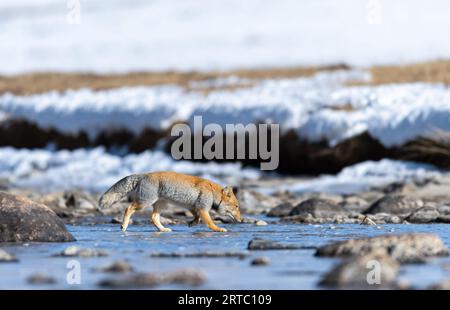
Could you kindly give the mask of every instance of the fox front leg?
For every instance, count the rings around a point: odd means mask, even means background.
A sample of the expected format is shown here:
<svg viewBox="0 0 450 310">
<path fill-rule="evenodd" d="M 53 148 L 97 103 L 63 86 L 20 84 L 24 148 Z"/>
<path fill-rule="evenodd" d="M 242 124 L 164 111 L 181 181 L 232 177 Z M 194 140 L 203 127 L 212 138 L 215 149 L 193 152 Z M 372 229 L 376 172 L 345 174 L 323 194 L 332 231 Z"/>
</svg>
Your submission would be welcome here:
<svg viewBox="0 0 450 310">
<path fill-rule="evenodd" d="M 200 194 L 194 206 L 194 208 L 196 212 L 202 221 L 204 223 L 212 230 L 218 232 L 226 232 L 226 230 L 227 229 L 218 227 L 211 218 L 210 213 L 209 215 L 209 210 L 213 204 L 214 200 L 214 198 L 212 194 L 207 192 L 208 191 L 202 191 L 204 192 L 200 192 Z"/>
<path fill-rule="evenodd" d="M 228 231 L 224 228 L 218 227 L 214 222 L 210 216 L 209 212 L 208 211 L 204 209 L 200 209 L 198 212 L 199 215 L 201 219 L 208 227 L 214 231 L 219 232 L 225 232 Z"/>
</svg>

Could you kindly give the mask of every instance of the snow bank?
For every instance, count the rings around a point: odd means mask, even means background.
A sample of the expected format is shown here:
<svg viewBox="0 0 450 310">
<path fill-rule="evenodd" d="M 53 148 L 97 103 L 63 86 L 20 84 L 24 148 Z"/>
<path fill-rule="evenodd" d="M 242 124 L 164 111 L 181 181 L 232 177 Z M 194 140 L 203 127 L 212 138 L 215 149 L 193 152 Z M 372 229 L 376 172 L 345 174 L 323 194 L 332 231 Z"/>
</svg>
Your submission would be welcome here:
<svg viewBox="0 0 450 310">
<path fill-rule="evenodd" d="M 19 187 L 34 188 L 44 191 L 71 189 L 77 188 L 93 192 L 102 192 L 121 178 L 132 173 L 136 173 L 169 170 L 184 173 L 205 176 L 222 184 L 227 177 L 242 178 L 256 178 L 260 174 L 257 170 L 241 168 L 240 164 L 195 163 L 182 161 L 175 161 L 167 154 L 157 151 L 153 152 L 147 151 L 143 153 L 130 155 L 123 157 L 116 156 L 105 152 L 103 148 L 97 148 L 89 150 L 83 149 L 72 151 L 61 151 L 13 149 L 15 148 L 0 148 L 0 178 L 4 178 L 13 185 Z"/>
<path fill-rule="evenodd" d="M 101 131 L 112 129 L 128 129 L 135 133 L 139 133 L 143 129 L 147 127 L 159 130 L 166 128 L 175 121 L 185 119 L 190 116 L 191 108 L 190 102 L 200 101 L 195 94 L 185 94 L 181 88 L 173 86 L 160 86 L 156 87 L 146 87 L 122 88 L 97 92 L 87 89 L 83 89 L 75 91 L 67 91 L 62 94 L 52 92 L 23 97 L 7 94 L 0 96 L 0 110 L 14 118 L 22 118 L 32 121 L 44 128 L 53 127 L 64 133 L 77 133 L 81 130 L 85 130 L 91 138 L 96 136 Z"/>
<path fill-rule="evenodd" d="M 102 147 L 89 150 L 83 149 L 68 151 L 32 150 L 5 148 L 0 148 L 0 179 L 5 179 L 15 187 L 32 188 L 45 192 L 56 190 L 72 190 L 76 188 L 92 192 L 102 192 L 122 177 L 133 173 L 169 170 L 203 176 L 225 185 L 227 181 L 236 181 L 244 179 L 256 179 L 262 175 L 258 170 L 247 168 L 242 168 L 240 164 L 195 163 L 183 161 L 175 161 L 168 155 L 159 151 L 128 155 L 123 157 L 106 153 Z M 431 165 L 385 159 L 377 162 L 369 161 L 347 167 L 335 176 L 325 175 L 291 185 L 256 189 L 268 194 L 281 190 L 286 190 L 297 193 L 310 192 L 320 192 L 345 194 L 356 193 L 374 187 L 386 185 L 394 182 L 421 181 L 443 177 L 450 177 L 450 173 L 438 169 Z"/>
<path fill-rule="evenodd" d="M 445 177 L 450 177 L 450 173 L 441 170 L 431 165 L 413 162 L 384 159 L 379 161 L 368 161 L 344 168 L 341 172 L 336 175 L 325 175 L 315 178 L 284 186 L 258 189 L 265 194 L 271 194 L 278 191 L 288 191 L 299 194 L 308 192 L 317 193 L 344 194 L 353 194 L 378 187 L 382 187 L 393 183 L 402 182 L 418 182 Z"/>
<path fill-rule="evenodd" d="M 98 91 L 87 90 L 67 91 L 61 94 L 52 92 L 29 96 L 17 96 L 6 94 L 0 96 L 0 112 L 11 118 L 23 118 L 33 122 L 44 128 L 53 127 L 64 133 L 76 133 L 82 130 L 88 133 L 91 138 L 95 137 L 99 132 L 123 128 L 138 133 L 146 127 L 158 130 L 165 130 L 175 121 L 188 121 L 192 124 L 194 116 L 199 115 L 203 116 L 203 124 L 216 123 L 221 125 L 240 123 L 246 124 L 261 121 L 279 123 L 282 130 L 295 129 L 301 137 L 314 141 L 326 140 L 332 145 L 366 131 L 388 147 L 400 145 L 420 135 L 433 135 L 436 129 L 450 130 L 450 89 L 444 85 L 420 83 L 410 84 L 393 84 L 378 86 L 359 86 L 349 87 L 347 82 L 371 79 L 368 72 L 356 71 L 324 72 L 305 78 L 253 81 L 255 85 L 248 88 L 232 90 L 215 90 L 205 96 L 201 92 L 185 90 L 176 86 L 135 87 Z M 240 83 L 239 79 L 232 79 L 233 83 Z M 217 83 L 222 86 L 224 80 Z"/>
<path fill-rule="evenodd" d="M 368 161 L 344 168 L 341 172 L 336 175 L 326 175 L 310 180 L 287 186 L 283 186 L 276 188 L 266 189 L 262 192 L 271 193 L 280 190 L 287 190 L 295 193 L 314 192 L 320 192 L 340 194 L 351 194 L 360 192 L 374 187 L 383 186 L 393 183 L 410 181 L 421 182 L 426 180 L 435 179 L 445 176 L 449 177 L 450 173 L 442 171 L 431 165 L 412 162 L 385 159 L 378 161 Z"/>
<path fill-rule="evenodd" d="M 445 0 L 426 1 L 414 0 L 373 0 L 367 1 L 353 0 L 339 1 L 319 0 L 311 1 L 283 0 L 279 1 L 241 0 L 212 1 L 208 0 L 160 0 L 146 1 L 98 0 L 81 1 L 41 0 L 2 0 L 0 4 L 0 70 L 3 74 L 31 71 L 82 71 L 177 70 L 198 69 L 202 70 L 255 67 L 305 65 L 343 62 L 358 65 L 381 63 L 413 62 L 427 59 L 446 58 L 450 57 L 450 41 L 445 39 L 450 25 L 448 14 L 450 3 Z M 70 11 L 67 4 L 80 2 L 80 24 L 70 24 L 65 20 Z"/>
</svg>

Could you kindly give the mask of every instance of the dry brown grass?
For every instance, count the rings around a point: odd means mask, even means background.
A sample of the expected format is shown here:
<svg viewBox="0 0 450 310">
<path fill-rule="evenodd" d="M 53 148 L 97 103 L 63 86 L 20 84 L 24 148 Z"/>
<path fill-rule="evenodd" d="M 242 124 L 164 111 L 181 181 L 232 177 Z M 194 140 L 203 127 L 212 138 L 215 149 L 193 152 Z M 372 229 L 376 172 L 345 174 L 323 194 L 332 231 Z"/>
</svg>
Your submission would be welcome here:
<svg viewBox="0 0 450 310">
<path fill-rule="evenodd" d="M 347 112 L 351 112 L 355 111 L 355 107 L 349 103 L 346 103 L 346 104 L 338 106 L 330 106 L 326 107 L 330 110 L 339 111 Z"/>
<path fill-rule="evenodd" d="M 232 75 L 243 78 L 250 79 L 281 78 L 289 78 L 309 76 L 321 71 L 344 70 L 350 68 L 345 65 L 333 65 L 335 66 L 280 68 L 256 69 L 246 69 L 226 71 L 204 72 L 177 72 L 173 71 L 161 72 L 135 72 L 119 74 L 68 73 L 62 73 L 46 72 L 25 74 L 10 76 L 0 76 L 0 94 L 10 92 L 19 95 L 25 95 L 39 93 L 52 90 L 59 91 L 70 89 L 90 88 L 95 90 L 131 86 L 139 86 L 173 84 L 181 86 L 189 89 L 189 83 L 193 81 L 201 81 L 211 79 L 228 77 Z M 351 85 L 375 85 L 393 83 L 426 82 L 436 82 L 450 85 L 450 60 L 440 60 L 421 63 L 396 66 L 380 66 L 370 68 L 373 80 L 369 82 L 352 82 Z M 247 87 L 240 85 L 232 85 L 224 87 L 228 89 L 232 88 Z M 206 92 L 212 90 L 207 88 L 198 90 Z"/>
<path fill-rule="evenodd" d="M 0 76 L 0 94 L 8 92 L 18 95 L 26 95 L 39 93 L 52 90 L 59 91 L 70 89 L 90 88 L 95 90 L 106 89 L 129 86 L 145 86 L 152 85 L 173 84 L 188 88 L 191 81 L 199 81 L 217 78 L 227 77 L 232 75 L 249 79 L 280 78 L 285 78 L 306 76 L 310 76 L 320 71 L 324 71 L 344 69 L 349 69 L 344 65 L 334 65 L 336 66 L 312 67 L 282 68 L 251 70 L 240 70 L 209 72 L 137 72 L 118 74 L 69 73 L 61 73 L 47 72 L 24 74 L 12 76 Z"/>
<path fill-rule="evenodd" d="M 393 83 L 407 83 L 420 82 L 443 83 L 450 86 L 450 60 L 440 60 L 429 62 L 397 66 L 380 66 L 371 68 L 372 80 L 369 84 L 375 85 Z"/>
</svg>

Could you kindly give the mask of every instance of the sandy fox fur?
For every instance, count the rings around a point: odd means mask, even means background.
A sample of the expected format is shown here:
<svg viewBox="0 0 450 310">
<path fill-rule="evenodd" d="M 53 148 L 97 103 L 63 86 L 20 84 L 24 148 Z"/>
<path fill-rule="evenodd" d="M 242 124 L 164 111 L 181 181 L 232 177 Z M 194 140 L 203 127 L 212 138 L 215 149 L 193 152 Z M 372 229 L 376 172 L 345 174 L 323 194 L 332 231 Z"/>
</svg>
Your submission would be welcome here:
<svg viewBox="0 0 450 310">
<path fill-rule="evenodd" d="M 225 215 L 234 221 L 241 221 L 241 218 L 238 201 L 235 196 L 231 187 L 228 186 L 223 188 L 219 185 L 209 180 L 198 177 L 172 172 L 155 172 L 146 174 L 136 174 L 125 177 L 117 182 L 100 197 L 99 204 L 100 208 L 105 208 L 110 206 L 127 196 L 131 198 L 132 202 L 125 211 L 121 227 L 124 232 L 126 230 L 131 216 L 135 211 L 150 205 L 153 205 L 152 221 L 159 231 L 164 232 L 172 231 L 170 229 L 163 226 L 160 221 L 160 216 L 161 210 L 165 208 L 168 203 L 184 206 L 190 210 L 193 214 L 195 218 L 188 224 L 191 226 L 198 224 L 201 219 L 209 228 L 215 231 L 225 232 L 226 230 L 215 225 L 209 214 L 210 209 L 216 209 L 220 214 Z"/>
</svg>

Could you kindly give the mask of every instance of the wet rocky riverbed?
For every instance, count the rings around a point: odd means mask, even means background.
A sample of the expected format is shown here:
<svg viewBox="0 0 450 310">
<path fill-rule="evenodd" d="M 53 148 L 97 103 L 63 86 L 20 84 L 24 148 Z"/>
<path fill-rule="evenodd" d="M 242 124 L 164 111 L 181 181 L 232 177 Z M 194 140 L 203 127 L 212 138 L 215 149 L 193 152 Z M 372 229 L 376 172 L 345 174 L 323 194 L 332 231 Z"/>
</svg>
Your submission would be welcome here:
<svg viewBox="0 0 450 310">
<path fill-rule="evenodd" d="M 150 222 L 151 207 L 136 214 L 126 233 L 120 231 L 120 222 L 126 200 L 104 211 L 97 210 L 97 196 L 81 191 L 41 193 L 31 190 L 11 189 L 1 194 L 2 238 L 0 258 L 0 289 L 45 289 L 49 288 L 88 289 L 176 289 L 326 289 L 330 288 L 375 289 L 402 289 L 449 288 L 450 260 L 448 253 L 450 242 L 450 197 L 447 193 L 447 181 L 431 182 L 394 184 L 353 194 L 272 192 L 268 194 L 267 188 L 275 188 L 278 184 L 271 181 L 243 185 L 236 191 L 244 216 L 244 223 L 230 224 L 218 214 L 212 214 L 218 225 L 228 229 L 227 233 L 214 233 L 203 225 L 188 228 L 187 223 L 192 217 L 189 211 L 175 207 L 163 212 L 162 223 L 174 231 L 170 233 L 158 233 Z M 371 273 L 379 264 L 378 275 Z M 282 179 L 283 184 L 289 184 L 289 179 Z M 58 241 L 64 242 L 39 242 L 39 240 Z"/>
<path fill-rule="evenodd" d="M 446 246 L 450 246 L 450 226 L 443 224 L 391 224 L 381 227 L 352 224 L 308 224 L 272 223 L 270 219 L 264 218 L 269 223 L 265 227 L 249 224 L 225 225 L 230 231 L 224 234 L 212 233 L 203 227 L 189 228 L 184 225 L 173 225 L 173 233 L 157 233 L 151 225 L 135 225 L 130 227 L 128 232 L 122 233 L 117 224 L 79 225 L 67 227 L 78 241 L 69 243 L 36 243 L 8 244 L 2 248 L 16 257 L 19 261 L 0 264 L 0 287 L 4 289 L 59 288 L 84 289 L 146 287 L 150 288 L 207 289 L 304 289 L 327 288 L 318 285 L 321 280 L 341 259 L 318 257 L 314 255 L 317 247 L 340 240 L 387 234 L 431 232 L 441 237 Z M 446 257 L 429 258 L 426 263 L 403 265 L 399 269 L 398 282 L 410 288 L 424 288 L 450 277 L 450 258 Z M 299 247 L 299 249 L 290 249 L 248 250 L 248 242 L 257 237 L 289 245 Z M 139 278 L 133 275 L 152 274 L 160 277 L 175 272 L 187 277 L 178 281 L 169 281 L 154 279 L 144 285 L 139 285 Z M 79 261 L 81 273 L 81 284 L 68 284 L 67 276 L 73 269 L 73 260 Z M 70 256 L 74 250 L 73 246 L 91 251 L 79 256 Z M 265 263 L 259 265 L 253 261 L 263 258 Z M 67 256 L 60 255 L 65 249 Z"/>
</svg>

